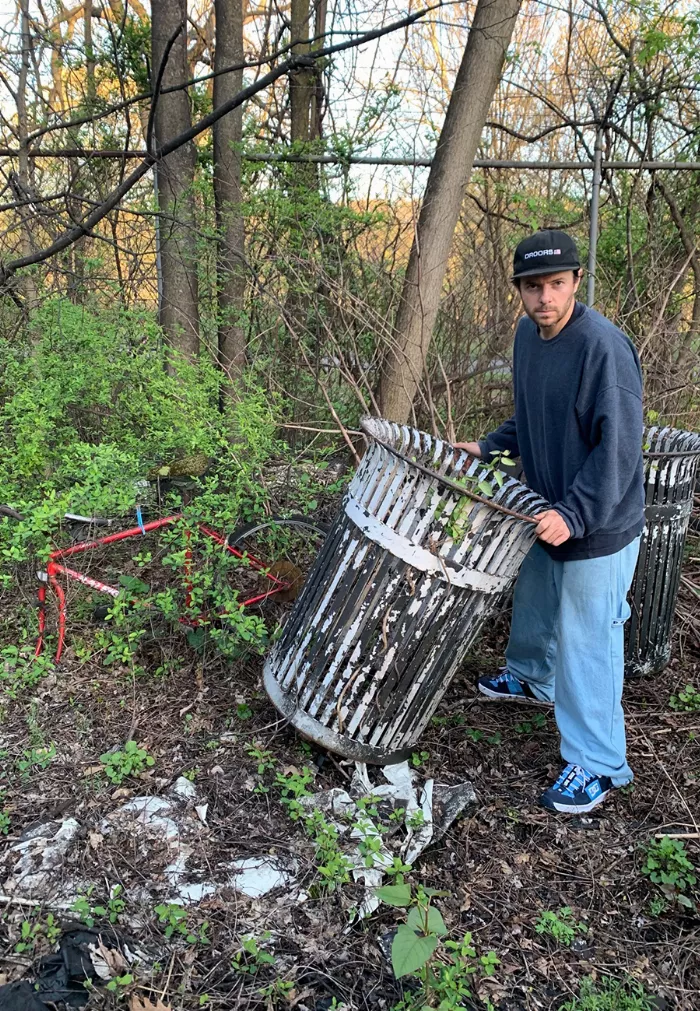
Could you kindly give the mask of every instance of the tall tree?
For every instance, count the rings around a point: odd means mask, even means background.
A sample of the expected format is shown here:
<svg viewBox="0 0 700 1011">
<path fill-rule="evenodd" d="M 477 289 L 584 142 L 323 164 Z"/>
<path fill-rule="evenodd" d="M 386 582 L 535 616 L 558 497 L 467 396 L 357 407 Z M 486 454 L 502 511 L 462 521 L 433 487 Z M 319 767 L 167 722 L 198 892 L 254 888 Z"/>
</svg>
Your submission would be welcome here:
<svg viewBox="0 0 700 1011">
<path fill-rule="evenodd" d="M 315 69 L 310 67 L 300 69 L 291 74 L 289 84 L 290 93 L 291 136 L 292 142 L 307 142 L 310 138 L 312 101 L 315 93 Z M 291 0 L 291 39 L 295 43 L 292 50 L 295 55 L 307 55 L 311 47 L 309 40 L 312 33 L 311 22 L 311 14 L 309 0 Z"/>
<path fill-rule="evenodd" d="M 380 384 L 380 402 L 383 416 L 403 423 L 409 419 L 416 390 L 421 379 L 442 293 L 442 286 L 455 228 L 481 134 L 496 87 L 522 0 L 478 0 L 466 47 L 448 107 L 444 124 L 432 164 L 410 255 L 394 329 L 393 342 L 388 352 Z"/>
<path fill-rule="evenodd" d="M 95 79 L 96 59 L 93 43 L 93 35 L 92 26 L 93 13 L 92 0 L 86 0 L 84 7 L 84 41 L 86 76 L 86 98 L 90 107 L 96 98 L 96 83 Z"/>
<path fill-rule="evenodd" d="M 190 140 L 158 163 L 156 172 L 159 207 L 160 299 L 159 318 L 165 334 L 172 347 L 189 357 L 196 355 L 199 348 L 197 257 L 195 235 L 195 209 L 193 188 L 196 163 L 196 148 Z M 160 77 L 160 90 L 183 84 L 188 79 L 187 64 L 187 0 L 158 0 L 152 7 L 152 86 L 155 91 Z M 154 121 L 156 143 L 158 147 L 191 128 L 191 114 L 187 91 L 182 89 L 166 94 L 154 94 L 151 101 L 156 103 Z"/>
<path fill-rule="evenodd" d="M 242 105 L 218 120 L 214 127 L 214 188 L 218 241 L 217 276 L 219 320 L 218 325 L 218 349 L 219 363 L 229 381 L 223 387 L 226 396 L 235 395 L 235 379 L 245 365 L 246 335 L 240 322 L 246 285 L 244 234 L 244 221 L 242 213 L 241 170 Z M 217 109 L 241 90 L 243 85 L 243 69 L 221 74 L 224 68 L 243 63 L 243 0 L 215 0 L 216 35 L 214 64 L 213 107 Z"/>
<path fill-rule="evenodd" d="M 18 180 L 19 184 L 16 188 L 20 200 L 27 198 L 31 192 L 28 147 L 28 126 L 27 93 L 29 75 L 31 42 L 29 14 L 29 0 L 20 0 L 21 54 L 21 60 L 16 95 L 19 149 L 18 164 Z M 21 247 L 23 255 L 29 255 L 32 250 L 30 215 L 29 208 L 25 208 L 21 216 Z M 38 298 L 36 285 L 32 274 L 27 274 L 23 281 L 25 300 L 25 306 L 28 312 L 37 305 Z"/>
<path fill-rule="evenodd" d="M 289 75 L 290 121 L 290 135 L 293 145 L 305 145 L 321 137 L 321 127 L 323 90 L 322 85 L 322 67 L 318 64 L 298 69 Z M 327 0 L 316 0 L 312 8 L 309 0 L 291 0 L 290 33 L 294 43 L 292 51 L 296 55 L 306 55 L 320 48 L 323 44 L 321 37 L 325 32 Z M 294 186 L 303 189 L 318 189 L 318 172 L 314 164 L 301 164 L 294 167 L 292 177 Z"/>
<path fill-rule="evenodd" d="M 314 93 L 312 97 L 309 119 L 309 140 L 319 139 L 321 135 L 324 106 L 324 92 L 322 66 L 319 62 L 314 67 L 315 82 Z M 325 44 L 325 38 L 327 14 L 327 0 L 315 0 L 314 29 L 314 41 L 311 46 L 311 50 L 318 49 Z"/>
<path fill-rule="evenodd" d="M 311 255 L 317 240 L 316 210 L 313 203 L 319 195 L 320 178 L 318 165 L 308 162 L 290 165 L 289 176 L 289 194 L 293 208 L 298 254 L 292 262 L 285 308 L 288 321 L 298 334 L 305 330 L 312 293 L 308 285 L 309 272 L 301 260 L 302 254 Z M 318 63 L 311 66 L 299 68 L 289 75 L 290 123 L 290 138 L 298 153 L 308 149 L 311 143 L 320 137 L 322 106 L 322 80 Z M 290 31 L 294 55 L 305 56 L 322 45 L 321 40 L 310 41 L 325 31 L 326 0 L 317 0 L 313 8 L 308 0 L 290 0 Z"/>
</svg>

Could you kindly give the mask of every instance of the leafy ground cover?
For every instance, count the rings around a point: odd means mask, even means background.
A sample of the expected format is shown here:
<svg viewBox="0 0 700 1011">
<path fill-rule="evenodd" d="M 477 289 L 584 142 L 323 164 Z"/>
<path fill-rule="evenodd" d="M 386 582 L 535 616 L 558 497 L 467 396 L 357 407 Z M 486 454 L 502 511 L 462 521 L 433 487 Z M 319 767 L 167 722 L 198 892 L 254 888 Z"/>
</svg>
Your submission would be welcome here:
<svg viewBox="0 0 700 1011">
<path fill-rule="evenodd" d="M 35 668 L 6 652 L 2 717 L 2 856 L 26 828 L 51 819 L 76 818 L 81 840 L 53 884 L 54 902 L 76 878 L 99 883 L 70 910 L 0 899 L 0 967 L 9 980 L 24 975 L 72 920 L 121 930 L 153 954 L 147 972 L 137 966 L 91 996 L 90 1008 L 140 1007 L 137 997 L 170 1007 L 412 1009 L 424 1006 L 425 992 L 417 969 L 395 978 L 389 949 L 408 912 L 384 902 L 371 918 L 348 928 L 348 913 L 360 896 L 323 825 L 310 830 L 290 806 L 296 794 L 347 785 L 352 767 L 302 741 L 277 716 L 261 688 L 261 657 L 253 650 L 234 657 L 193 649 L 184 630 L 171 626 L 143 635 L 125 663 L 112 656 L 89 621 L 73 625 L 71 644 L 61 669 Z M 560 766 L 553 720 L 520 708 L 506 711 L 478 701 L 472 684 L 478 671 L 497 667 L 506 631 L 505 615 L 481 639 L 413 758 L 418 773 L 449 784 L 471 779 L 480 803 L 402 877 L 412 889 L 437 889 L 423 934 L 434 938 L 430 1005 L 511 1011 L 539 1008 L 582 1011 L 638 1011 L 694 1008 L 700 984 L 696 869 L 700 861 L 698 821 L 698 714 L 668 702 L 698 680 L 700 656 L 691 638 L 677 641 L 672 666 L 657 679 L 628 682 L 625 699 L 635 782 L 588 818 L 554 818 L 536 806 L 537 794 Z M 200 865 L 216 869 L 230 860 L 281 856 L 293 862 L 304 900 L 292 899 L 286 886 L 255 899 L 226 889 L 182 909 L 146 896 L 161 883 L 169 855 L 155 845 L 145 854 L 136 835 L 102 829 L 110 814 L 135 795 L 163 796 L 178 776 L 190 781 L 208 810 L 193 845 Z M 4 641 L 25 611 L 4 609 Z"/>
<path fill-rule="evenodd" d="M 700 647 L 694 560 L 683 584 L 673 662 L 658 678 L 628 682 L 625 697 L 634 781 L 588 818 L 557 819 L 536 806 L 537 795 L 561 767 L 552 715 L 524 708 L 504 710 L 477 700 L 476 674 L 499 667 L 507 631 L 506 613 L 487 627 L 411 759 L 416 777 L 453 785 L 472 780 L 479 802 L 410 868 L 395 860 L 380 907 L 365 921 L 349 921 L 362 897 L 331 819 L 303 806 L 308 794 L 349 786 L 353 766 L 302 741 L 277 715 L 261 687 L 262 662 L 276 628 L 261 612 L 238 613 L 236 582 L 221 581 L 215 554 L 177 530 L 82 557 L 81 568 L 122 588 L 110 610 L 91 590 L 71 585 L 67 648 L 59 668 L 52 665 L 50 636 L 44 657 L 34 661 L 36 572 L 51 545 L 71 543 L 63 512 L 132 516 L 149 474 L 166 498 L 152 508 L 184 506 L 188 517 L 230 530 L 239 521 L 290 510 L 328 521 L 335 511 L 344 482 L 341 468 L 311 445 L 294 454 L 279 438 L 279 408 L 254 387 L 223 417 L 218 410 L 216 376 L 192 373 L 174 390 L 162 369 L 157 335 L 119 315 L 109 324 L 64 305 L 45 310 L 41 364 L 7 347 L 0 413 L 8 451 L 0 462 L 3 497 L 26 515 L 24 522 L 0 518 L 0 895 L 0 983 L 30 977 L 33 965 L 77 924 L 117 937 L 139 953 L 134 963 L 115 961 L 109 983 L 90 993 L 89 1008 L 182 1008 L 416 1011 L 424 1006 L 509 1011 L 694 1011 L 700 989 L 699 831 Z M 37 899 L 9 890 L 19 841 L 51 824 L 64 838 Z M 243 860 L 247 866 L 285 865 L 285 874 L 261 895 L 245 896 L 229 875 Z M 193 456 L 205 456 L 209 466 L 193 497 L 171 480 L 173 465 Z M 355 812 L 363 860 L 371 868 L 381 845 Z M 181 622 L 212 600 L 228 620 L 195 626 Z M 197 552 L 196 578 L 184 577 L 187 547 Z M 385 817 L 386 834 L 406 832 L 394 811 Z M 174 875 L 190 897 L 184 906 L 172 901 Z M 59 364 L 71 383 L 51 384 Z M 174 842 L 187 866 L 173 867 Z M 125 391 L 147 376 L 125 401 Z"/>
</svg>

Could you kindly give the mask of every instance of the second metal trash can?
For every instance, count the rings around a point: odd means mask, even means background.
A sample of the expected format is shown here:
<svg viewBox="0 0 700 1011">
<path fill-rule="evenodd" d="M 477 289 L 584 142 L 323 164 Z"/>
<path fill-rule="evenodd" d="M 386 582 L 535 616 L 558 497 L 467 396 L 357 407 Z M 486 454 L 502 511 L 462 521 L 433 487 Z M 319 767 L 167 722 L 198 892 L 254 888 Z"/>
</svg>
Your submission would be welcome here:
<svg viewBox="0 0 700 1011">
<path fill-rule="evenodd" d="M 371 443 L 348 489 L 343 504 L 281 636 L 265 665 L 265 686 L 275 706 L 303 736 L 347 757 L 381 764 L 396 761 L 411 753 L 481 626 L 512 587 L 521 564 L 535 538 L 535 525 L 527 519 L 548 506 L 537 494 L 507 474 L 487 504 L 468 498 L 449 482 L 465 477 L 479 481 L 485 465 L 446 443 L 411 428 L 378 419 L 366 419 L 361 423 Z"/>
<path fill-rule="evenodd" d="M 649 427 L 644 435 L 645 495 L 645 523 L 635 575 L 630 592 L 631 617 L 627 626 L 625 676 L 653 675 L 664 669 L 670 660 L 672 625 L 681 574 L 683 555 L 692 506 L 700 452 L 700 435 L 672 428 Z"/>
</svg>

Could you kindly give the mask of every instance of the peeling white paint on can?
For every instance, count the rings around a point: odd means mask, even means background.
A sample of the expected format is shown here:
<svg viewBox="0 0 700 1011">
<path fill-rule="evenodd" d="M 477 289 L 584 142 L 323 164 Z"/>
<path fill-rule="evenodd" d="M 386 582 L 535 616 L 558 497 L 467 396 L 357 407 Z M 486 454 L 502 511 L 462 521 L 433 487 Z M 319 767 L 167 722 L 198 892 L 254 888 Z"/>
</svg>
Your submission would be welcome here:
<svg viewBox="0 0 700 1011">
<path fill-rule="evenodd" d="M 645 524 L 641 539 L 639 556 L 630 595 L 631 616 L 626 629 L 626 676 L 658 673 L 668 664 L 671 654 L 671 634 L 686 537 L 692 508 L 700 453 L 700 435 L 671 428 L 651 427 L 645 431 Z"/>
<path fill-rule="evenodd" d="M 425 727 L 484 621 L 503 601 L 535 536 L 533 524 L 466 497 L 440 479 L 470 477 L 477 483 L 485 473 L 483 463 L 424 433 L 375 418 L 362 422 L 371 442 L 349 487 L 341 509 L 280 638 L 265 665 L 265 685 L 275 705 L 301 733 L 328 748 L 353 758 L 385 764 L 410 751 Z M 493 503 L 531 517 L 547 505 L 534 491 L 504 473 L 502 487 L 495 489 Z M 458 505 L 458 530 L 451 522 Z"/>
</svg>

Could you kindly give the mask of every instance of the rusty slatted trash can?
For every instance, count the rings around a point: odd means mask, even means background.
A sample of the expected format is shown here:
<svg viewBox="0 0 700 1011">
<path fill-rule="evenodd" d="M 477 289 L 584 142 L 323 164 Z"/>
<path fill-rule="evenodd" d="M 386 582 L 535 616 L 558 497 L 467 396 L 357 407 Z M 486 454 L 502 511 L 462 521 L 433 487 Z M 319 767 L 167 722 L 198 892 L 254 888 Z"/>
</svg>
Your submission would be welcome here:
<svg viewBox="0 0 700 1011">
<path fill-rule="evenodd" d="M 645 522 L 635 574 L 630 593 L 631 616 L 627 626 L 626 657 L 625 672 L 627 676 L 638 676 L 658 673 L 666 667 L 671 657 L 671 632 L 681 574 L 684 547 L 692 508 L 700 451 L 700 435 L 671 428 L 650 427 L 645 432 L 644 440 L 645 496 Z"/>
<path fill-rule="evenodd" d="M 346 757 L 381 764 L 400 760 L 412 751 L 481 626 L 510 591 L 521 564 L 535 538 L 535 525 L 529 518 L 547 506 L 536 493 L 505 473 L 491 500 L 478 501 L 466 495 L 455 479 L 464 479 L 469 489 L 487 474 L 483 464 L 446 443 L 411 428 L 378 419 L 364 419 L 362 425 L 370 444 L 301 594 L 264 668 L 265 687 L 274 705 L 302 735 Z"/>
</svg>

